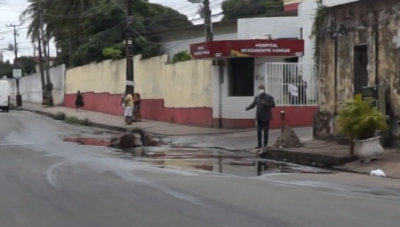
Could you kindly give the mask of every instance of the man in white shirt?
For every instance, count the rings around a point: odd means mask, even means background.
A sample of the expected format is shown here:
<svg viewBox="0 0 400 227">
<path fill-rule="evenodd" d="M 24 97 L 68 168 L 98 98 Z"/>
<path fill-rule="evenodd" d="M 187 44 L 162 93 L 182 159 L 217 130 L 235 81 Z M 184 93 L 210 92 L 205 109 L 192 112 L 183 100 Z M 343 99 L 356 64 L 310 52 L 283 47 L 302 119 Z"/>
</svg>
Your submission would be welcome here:
<svg viewBox="0 0 400 227">
<path fill-rule="evenodd" d="M 289 103 L 292 105 L 297 105 L 299 104 L 298 99 L 299 101 L 299 94 L 298 87 L 292 83 L 288 85 L 289 99 Z"/>
</svg>

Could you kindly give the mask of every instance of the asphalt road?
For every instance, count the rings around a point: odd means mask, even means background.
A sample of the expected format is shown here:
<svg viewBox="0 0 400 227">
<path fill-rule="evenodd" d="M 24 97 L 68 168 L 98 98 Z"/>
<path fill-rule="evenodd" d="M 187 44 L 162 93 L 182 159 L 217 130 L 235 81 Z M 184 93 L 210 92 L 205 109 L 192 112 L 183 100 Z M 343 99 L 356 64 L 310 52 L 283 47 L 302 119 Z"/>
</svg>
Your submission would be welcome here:
<svg viewBox="0 0 400 227">
<path fill-rule="evenodd" d="M 398 181 L 348 174 L 314 175 L 297 174 L 276 175 L 248 178 L 199 173 L 191 173 L 175 170 L 159 169 L 116 157 L 104 148 L 100 147 L 82 146 L 64 142 L 61 138 L 62 134 L 81 130 L 81 128 L 66 125 L 26 112 L 0 113 L 0 227 L 125 227 L 129 226 L 146 227 L 175 227 L 180 226 L 203 227 L 253 227 L 257 226 L 276 227 L 342 227 L 346 226 L 359 227 L 398 227 L 400 220 L 400 187 Z"/>
</svg>

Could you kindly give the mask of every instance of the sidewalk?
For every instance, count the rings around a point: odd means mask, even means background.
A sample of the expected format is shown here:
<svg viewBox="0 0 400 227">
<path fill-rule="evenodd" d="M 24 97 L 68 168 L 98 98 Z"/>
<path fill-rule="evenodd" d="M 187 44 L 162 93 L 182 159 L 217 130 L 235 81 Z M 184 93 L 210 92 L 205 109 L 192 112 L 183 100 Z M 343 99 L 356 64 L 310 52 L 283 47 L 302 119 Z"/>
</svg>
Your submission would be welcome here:
<svg viewBox="0 0 400 227">
<path fill-rule="evenodd" d="M 23 103 L 22 110 L 26 110 L 48 115 L 55 114 L 59 112 L 63 112 L 70 117 L 72 116 L 82 120 L 86 118 L 92 122 L 95 127 L 106 128 L 110 130 L 124 131 L 136 128 L 140 128 L 151 134 L 170 136 L 193 135 L 211 135 L 220 134 L 239 133 L 253 131 L 256 129 L 249 129 L 233 130 L 227 129 L 207 128 L 174 124 L 171 123 L 154 121 L 144 120 L 141 122 L 135 122 L 130 126 L 125 125 L 124 120 L 122 116 L 118 116 L 89 111 L 85 111 L 77 112 L 75 109 L 59 106 L 48 108 L 43 108 L 40 104 Z"/>
<path fill-rule="evenodd" d="M 385 151 L 384 155 L 382 159 L 373 161 L 369 163 L 361 163 L 360 161 L 356 161 L 349 163 L 337 168 L 340 170 L 366 174 L 370 174 L 370 171 L 373 170 L 381 169 L 388 177 L 400 179 L 400 152 L 396 149 L 385 149 Z"/>
<path fill-rule="evenodd" d="M 121 116 L 110 115 L 96 112 L 86 111 L 78 112 L 74 109 L 59 106 L 48 108 L 43 108 L 41 105 L 28 103 L 24 103 L 22 109 L 43 114 L 55 114 L 58 112 L 62 112 L 69 116 L 73 116 L 79 119 L 88 119 L 93 123 L 95 127 L 105 128 L 111 130 L 124 131 L 127 129 L 140 128 L 149 133 L 166 136 L 165 140 L 172 140 L 176 143 L 181 144 L 191 144 L 204 147 L 219 147 L 230 150 L 247 149 L 253 148 L 257 144 L 256 133 L 255 129 L 234 130 L 224 129 L 207 128 L 181 125 L 163 122 L 151 121 L 145 120 L 142 122 L 136 122 L 131 126 L 127 126 L 125 125 Z M 312 131 L 311 127 L 295 128 L 294 130 L 303 142 L 308 141 L 312 139 Z M 274 143 L 280 134 L 280 129 L 270 130 L 270 146 Z"/>
<path fill-rule="evenodd" d="M 226 134 L 212 135 L 206 135 L 171 137 L 167 137 L 163 140 L 177 145 L 184 144 L 189 145 L 195 147 L 213 147 L 222 148 L 228 150 L 252 150 L 257 144 L 257 139 L 256 130 L 255 129 L 245 132 L 239 132 Z M 302 142 L 307 142 L 312 140 L 312 127 L 302 127 L 293 129 Z M 269 131 L 269 141 L 268 145 L 272 146 L 280 135 L 281 135 L 281 131 L 277 129 Z"/>
</svg>

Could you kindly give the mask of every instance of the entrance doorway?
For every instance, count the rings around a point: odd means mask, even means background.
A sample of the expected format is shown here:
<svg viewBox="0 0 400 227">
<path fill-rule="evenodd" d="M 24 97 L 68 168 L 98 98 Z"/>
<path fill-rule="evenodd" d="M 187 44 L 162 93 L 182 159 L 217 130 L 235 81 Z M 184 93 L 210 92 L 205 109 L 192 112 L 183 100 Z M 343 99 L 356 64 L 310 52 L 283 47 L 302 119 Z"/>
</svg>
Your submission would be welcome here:
<svg viewBox="0 0 400 227">
<path fill-rule="evenodd" d="M 368 86 L 368 69 L 367 71 L 368 63 L 368 54 L 367 45 L 361 45 L 359 46 L 355 46 L 354 49 L 354 74 L 353 81 L 354 95 L 361 94 L 362 92 L 362 87 Z"/>
<path fill-rule="evenodd" d="M 255 79 L 254 73 L 255 69 L 255 63 L 254 58 L 250 57 L 242 57 L 240 58 L 232 58 L 228 60 L 229 65 L 228 72 L 228 79 L 229 77 L 228 84 L 228 95 L 236 97 L 251 97 L 255 95 L 254 89 Z"/>
</svg>

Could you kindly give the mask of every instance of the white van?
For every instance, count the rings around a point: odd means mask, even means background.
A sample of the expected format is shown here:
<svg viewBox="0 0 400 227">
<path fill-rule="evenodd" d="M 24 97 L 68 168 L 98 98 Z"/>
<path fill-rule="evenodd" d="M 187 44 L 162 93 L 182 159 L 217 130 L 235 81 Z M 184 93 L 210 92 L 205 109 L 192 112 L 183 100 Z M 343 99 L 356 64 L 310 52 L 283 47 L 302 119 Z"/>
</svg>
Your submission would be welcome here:
<svg viewBox="0 0 400 227">
<path fill-rule="evenodd" d="M 9 111 L 10 99 L 10 86 L 8 81 L 0 79 L 0 110 L 5 111 L 3 112 L 7 112 Z"/>
</svg>

